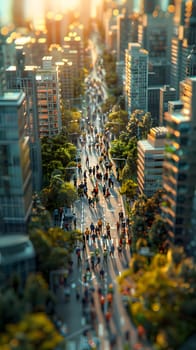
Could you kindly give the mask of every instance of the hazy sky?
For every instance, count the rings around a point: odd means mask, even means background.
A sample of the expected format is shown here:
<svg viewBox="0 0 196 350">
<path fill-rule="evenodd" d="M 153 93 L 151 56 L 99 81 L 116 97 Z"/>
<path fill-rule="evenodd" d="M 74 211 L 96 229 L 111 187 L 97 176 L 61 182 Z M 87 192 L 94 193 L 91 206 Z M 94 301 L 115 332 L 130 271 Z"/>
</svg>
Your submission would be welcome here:
<svg viewBox="0 0 196 350">
<path fill-rule="evenodd" d="M 24 7 L 26 15 L 28 18 L 30 15 L 31 19 L 34 15 L 37 18 L 41 17 L 42 18 L 43 18 L 44 10 L 44 3 L 45 3 L 51 6 L 54 10 L 59 11 L 63 10 L 67 7 L 72 7 L 80 1 L 83 1 L 81 0 L 22 0 L 20 1 L 24 1 Z M 12 1 L 14 5 L 15 0 L 0 0 L 0 24 L 7 24 L 10 22 L 11 16 L 11 9 Z M 167 4 L 168 0 L 161 0 L 161 4 L 163 9 L 166 9 Z M 94 6 L 102 0 L 91 0 L 93 4 Z M 138 8 L 138 6 L 140 2 L 139 0 L 135 0 L 135 8 Z"/>
</svg>

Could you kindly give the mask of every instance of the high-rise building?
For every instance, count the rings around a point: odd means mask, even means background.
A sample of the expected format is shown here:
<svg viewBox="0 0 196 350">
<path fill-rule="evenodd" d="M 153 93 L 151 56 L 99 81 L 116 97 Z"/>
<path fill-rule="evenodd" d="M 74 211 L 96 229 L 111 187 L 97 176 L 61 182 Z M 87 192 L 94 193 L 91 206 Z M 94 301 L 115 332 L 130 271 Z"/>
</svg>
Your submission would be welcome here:
<svg viewBox="0 0 196 350">
<path fill-rule="evenodd" d="M 32 177 L 30 159 L 29 138 L 25 136 L 25 126 L 26 101 L 24 92 L 20 91 L 21 92 L 6 92 L 0 96 L 0 207 L 1 227 L 2 233 L 27 233 L 27 227 L 31 212 L 32 202 Z"/>
<path fill-rule="evenodd" d="M 193 237 L 191 237 L 191 232 L 195 232 L 195 227 L 193 231 L 191 225 L 194 212 L 193 204 L 196 191 L 196 106 L 196 77 L 189 77 L 180 83 L 180 103 L 177 103 L 177 108 L 171 108 L 172 102 L 170 102 L 170 108 L 169 112 L 165 113 L 165 120 L 168 131 L 164 164 L 163 179 L 163 187 L 165 191 L 165 200 L 162 208 L 162 212 L 169 225 L 170 229 L 169 232 L 175 244 L 182 244 L 187 248 L 190 244 Z M 180 104 L 182 106 L 181 111 L 179 108 Z"/>
<path fill-rule="evenodd" d="M 59 133 L 61 129 L 62 125 L 61 121 L 60 100 L 59 86 L 58 77 L 58 66 L 54 66 L 52 60 L 52 56 L 46 56 L 41 60 L 43 61 L 42 68 L 38 68 L 36 72 L 37 97 L 38 112 L 39 122 L 39 128 L 40 138 L 46 136 L 50 137 Z"/>
<path fill-rule="evenodd" d="M 179 95 L 179 82 L 185 79 L 187 74 L 186 72 L 187 64 L 187 57 L 192 49 L 193 45 L 195 45 L 196 41 L 196 0 L 184 1 L 186 0 L 175 1 L 174 26 L 171 43 L 171 78 L 170 82 L 171 86 L 175 88 L 177 92 L 177 99 Z"/>
<path fill-rule="evenodd" d="M 141 21 L 138 30 L 138 41 L 144 49 L 146 49 L 149 53 L 149 72 L 153 72 L 152 78 L 149 81 L 150 86 L 155 85 L 161 85 L 168 84 L 170 79 L 170 47 L 172 31 L 173 21 L 172 22 L 173 15 L 167 12 L 164 12 L 160 10 L 156 10 L 153 14 L 145 14 L 141 17 Z"/>
<path fill-rule="evenodd" d="M 168 110 L 168 102 L 170 101 L 174 101 L 176 98 L 176 90 L 168 85 L 164 85 L 164 86 L 160 88 L 160 102 L 159 107 L 160 105 L 159 118 L 159 123 L 160 125 L 164 125 L 164 115 Z"/>
<path fill-rule="evenodd" d="M 162 180 L 163 166 L 164 154 L 165 142 L 167 130 L 165 127 L 154 127 L 156 128 L 151 128 L 147 138 L 147 140 L 142 140 L 138 141 L 138 147 L 137 145 L 138 152 L 137 175 L 137 180 L 140 193 L 144 194 L 148 197 L 152 196 L 157 190 L 162 188 Z"/>
<path fill-rule="evenodd" d="M 144 111 L 148 111 L 147 99 L 148 73 L 148 52 L 141 48 L 140 44 L 136 43 L 129 43 L 128 48 L 125 53 L 125 92 L 124 90 L 125 95 L 126 107 L 129 113 L 132 113 L 135 109 L 140 109 Z"/>
<path fill-rule="evenodd" d="M 59 92 L 61 97 L 62 105 L 70 109 L 75 105 L 74 92 L 74 67 L 71 61 L 64 59 L 64 60 L 60 62 L 56 62 L 57 67 L 58 65 L 59 77 L 60 90 Z"/>
<path fill-rule="evenodd" d="M 190 53 L 187 57 L 186 72 L 187 77 L 190 76 L 190 77 L 192 76 L 196 76 L 196 45 L 194 45 Z"/>
<path fill-rule="evenodd" d="M 159 6 L 159 1 L 157 0 L 141 0 L 140 3 L 140 12 L 143 13 L 148 14 L 152 14 L 152 12 L 157 8 L 155 7 Z"/>
<path fill-rule="evenodd" d="M 133 32 L 132 20 L 131 16 L 128 16 L 127 14 L 117 16 L 117 61 L 124 61 L 125 55 L 125 50 L 127 49 L 129 41 L 130 42 L 135 42 L 138 40 L 133 40 L 134 36 L 132 30 Z"/>
<path fill-rule="evenodd" d="M 37 66 L 29 66 L 25 65 L 25 56 L 23 52 L 23 48 L 17 48 L 17 65 L 8 67 L 6 71 L 6 75 L 7 89 L 12 91 L 19 90 L 23 90 L 26 95 L 26 108 L 25 121 L 26 125 L 25 130 L 25 135 L 29 137 L 30 153 L 31 164 L 32 174 L 32 179 L 33 191 L 39 192 L 41 188 L 42 182 L 41 149 L 39 129 L 38 109 L 37 100 L 37 93 L 36 72 Z"/>
</svg>

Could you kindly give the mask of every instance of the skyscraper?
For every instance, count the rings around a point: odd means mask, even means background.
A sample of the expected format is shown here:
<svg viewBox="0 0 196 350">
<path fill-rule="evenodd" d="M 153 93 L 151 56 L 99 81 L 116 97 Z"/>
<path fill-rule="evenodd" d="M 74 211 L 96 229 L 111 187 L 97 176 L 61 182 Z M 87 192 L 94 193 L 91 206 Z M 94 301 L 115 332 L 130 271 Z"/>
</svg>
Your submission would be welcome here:
<svg viewBox="0 0 196 350">
<path fill-rule="evenodd" d="M 25 136 L 25 115 L 26 111 L 25 100 L 25 94 L 21 91 L 19 92 L 6 92 L 0 96 L 0 177 L 0 214 L 2 222 L 1 227 L 3 233 L 27 233 L 27 226 L 31 212 L 32 200 L 32 183 L 29 146 L 29 138 Z"/>
<path fill-rule="evenodd" d="M 160 104 L 159 119 L 159 123 L 160 125 L 164 125 L 164 113 L 168 111 L 168 101 L 174 101 L 176 98 L 176 90 L 168 85 L 164 85 L 164 86 L 160 88 Z"/>
<path fill-rule="evenodd" d="M 184 1 L 186 0 L 175 1 L 174 26 L 174 28 L 171 43 L 171 81 L 170 79 L 171 86 L 175 88 L 177 92 L 177 99 L 179 95 L 179 82 L 185 79 L 186 75 L 187 57 L 192 49 L 193 46 L 196 42 L 196 0 Z"/>
<path fill-rule="evenodd" d="M 42 60 L 42 68 L 37 69 L 36 74 L 37 97 L 38 109 L 39 125 L 39 129 L 40 137 L 48 136 L 50 137 L 59 133 L 62 125 L 61 120 L 60 104 L 60 100 L 58 76 L 58 66 L 53 66 L 52 57 L 50 56 L 45 56 Z"/>
<path fill-rule="evenodd" d="M 170 227 L 170 234 L 175 244 L 182 244 L 188 247 L 192 238 L 190 233 L 191 231 L 191 225 L 194 209 L 193 205 L 196 188 L 196 103 L 196 77 L 189 77 L 180 83 L 180 100 L 183 106 L 181 110 L 173 108 L 173 113 L 172 110 L 165 114 L 165 119 L 168 130 L 168 134 L 164 164 L 163 179 L 163 185 L 165 192 L 165 203 L 162 208 L 163 215 L 167 221 Z"/>
<path fill-rule="evenodd" d="M 152 14 L 152 13 L 155 9 L 158 5 L 159 7 L 159 1 L 157 0 L 141 0 L 140 3 L 140 12 L 143 13 L 148 14 Z"/>
<path fill-rule="evenodd" d="M 6 71 L 7 90 L 15 90 L 24 91 L 26 95 L 26 109 L 25 118 L 26 124 L 25 131 L 25 135 L 29 137 L 30 153 L 32 176 L 33 191 L 40 191 L 42 182 L 41 159 L 41 149 L 39 133 L 40 132 L 39 127 L 37 97 L 36 72 L 37 67 L 33 66 L 25 66 L 25 56 L 22 47 L 18 47 L 16 51 L 16 59 L 17 57 L 16 65 L 8 67 Z"/>
<path fill-rule="evenodd" d="M 141 109 L 145 111 L 149 110 L 148 109 L 147 104 L 147 97 L 148 75 L 148 52 L 142 48 L 138 43 L 129 43 L 128 48 L 125 53 L 125 93 L 126 107 L 128 112 L 132 113 L 136 109 Z"/>
</svg>

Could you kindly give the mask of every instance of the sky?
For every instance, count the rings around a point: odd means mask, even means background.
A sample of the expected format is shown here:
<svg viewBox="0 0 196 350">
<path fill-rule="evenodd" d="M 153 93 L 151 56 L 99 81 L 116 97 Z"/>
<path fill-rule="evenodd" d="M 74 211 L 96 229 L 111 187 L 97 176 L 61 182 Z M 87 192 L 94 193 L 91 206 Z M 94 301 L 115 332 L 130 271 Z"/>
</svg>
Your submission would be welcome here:
<svg viewBox="0 0 196 350">
<path fill-rule="evenodd" d="M 44 10 L 44 3 L 49 4 L 54 11 L 59 11 L 72 7 L 77 4 L 83 0 L 22 0 L 20 1 L 24 1 L 24 6 L 25 12 L 27 17 L 34 17 L 39 18 L 37 17 L 43 18 Z M 0 0 L 0 25 L 8 24 L 10 22 L 11 16 L 11 7 L 15 0 Z M 162 8 L 164 9 L 166 8 L 167 0 L 161 0 Z M 96 6 L 101 0 L 91 0 L 93 4 L 94 9 Z M 138 0 L 134 0 L 135 9 L 137 9 L 140 1 Z"/>
</svg>

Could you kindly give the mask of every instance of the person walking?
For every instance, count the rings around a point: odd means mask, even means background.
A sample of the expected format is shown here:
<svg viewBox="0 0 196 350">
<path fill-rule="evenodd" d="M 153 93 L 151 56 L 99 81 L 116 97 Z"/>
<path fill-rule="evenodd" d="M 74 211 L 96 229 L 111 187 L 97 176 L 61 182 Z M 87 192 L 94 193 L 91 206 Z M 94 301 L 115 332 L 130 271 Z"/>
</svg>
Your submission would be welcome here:
<svg viewBox="0 0 196 350">
<path fill-rule="evenodd" d="M 102 281 L 104 278 L 105 272 L 103 267 L 102 266 L 100 270 L 100 275 Z"/>
<path fill-rule="evenodd" d="M 95 229 L 95 227 L 92 221 L 90 225 L 90 230 L 91 234 L 94 233 Z"/>
<path fill-rule="evenodd" d="M 99 218 L 97 224 L 98 227 L 101 235 L 102 232 L 102 224 L 103 226 L 101 218 Z"/>
<path fill-rule="evenodd" d="M 123 245 L 119 244 L 118 249 L 118 256 L 121 257 L 122 257 L 122 246 Z"/>
<path fill-rule="evenodd" d="M 89 166 L 89 158 L 87 154 L 86 159 L 86 165 L 88 169 Z"/>
<path fill-rule="evenodd" d="M 107 248 L 104 248 L 103 257 L 103 261 L 106 265 L 107 264 L 108 254 Z"/>
<path fill-rule="evenodd" d="M 110 248 L 110 256 L 114 257 L 114 253 L 115 249 L 114 243 L 113 242 Z"/>
<path fill-rule="evenodd" d="M 106 192 L 106 187 L 105 182 L 102 188 L 103 194 L 105 198 Z"/>
</svg>

